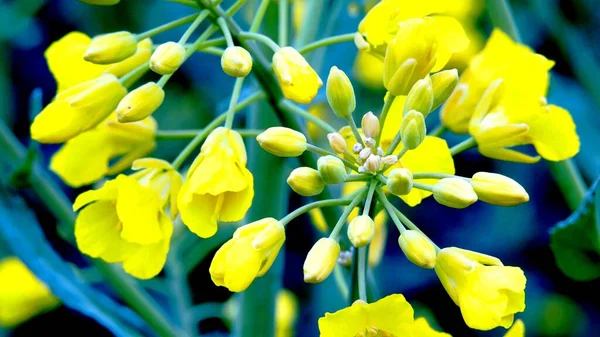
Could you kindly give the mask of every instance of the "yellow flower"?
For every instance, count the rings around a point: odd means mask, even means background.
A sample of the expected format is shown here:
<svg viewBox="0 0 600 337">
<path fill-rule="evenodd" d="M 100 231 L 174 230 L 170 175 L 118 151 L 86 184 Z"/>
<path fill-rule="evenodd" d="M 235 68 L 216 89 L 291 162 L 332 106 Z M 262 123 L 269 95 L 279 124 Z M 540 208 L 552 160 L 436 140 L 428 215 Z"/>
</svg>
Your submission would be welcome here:
<svg viewBox="0 0 600 337">
<path fill-rule="evenodd" d="M 455 303 L 460 307 L 463 318 L 469 327 L 480 330 L 490 330 L 500 326 L 507 328 L 512 325 L 515 313 L 525 311 L 525 291 L 526 279 L 521 269 L 517 267 L 505 267 L 500 260 L 494 257 L 453 247 L 442 249 L 438 254 L 435 270 L 442 284 Z"/>
<path fill-rule="evenodd" d="M 298 315 L 298 302 L 294 294 L 290 291 L 286 289 L 282 289 L 278 294 L 276 299 L 275 318 L 275 337 L 294 337 L 294 328 Z"/>
<path fill-rule="evenodd" d="M 354 76 L 357 81 L 366 87 L 373 90 L 379 90 L 384 89 L 383 82 L 383 64 L 379 58 L 370 53 L 363 51 L 358 51 L 356 58 L 354 62 L 353 71 Z"/>
<path fill-rule="evenodd" d="M 16 257 L 8 257 L 0 260 L 0 327 L 10 328 L 20 324 L 29 319 L 39 314 L 52 309 L 58 305 L 59 301 L 50 291 L 47 286 L 37 279 L 35 275 Z"/>
<path fill-rule="evenodd" d="M 109 115 L 116 107 L 127 91 L 115 76 L 106 74 L 92 80 L 78 84 L 58 94 L 55 99 L 38 114 L 33 121 L 30 128 L 31 138 L 43 143 L 60 143 L 68 140 L 85 131 L 92 129 Z"/>
<path fill-rule="evenodd" d="M 332 314 L 327 312 L 318 322 L 321 337 L 370 337 L 374 336 L 407 337 L 449 337 L 449 334 L 437 332 L 432 329 L 424 318 L 414 319 L 414 312 L 411 306 L 401 294 L 393 294 L 373 303 L 368 304 L 359 300 L 354 302 L 351 306 L 338 311 Z"/>
<path fill-rule="evenodd" d="M 70 186 L 77 187 L 93 183 L 105 176 L 118 173 L 130 167 L 133 161 L 150 153 L 155 147 L 156 122 L 150 117 L 138 122 L 125 124 L 117 122 L 115 114 L 111 114 L 106 120 L 93 129 L 82 133 L 66 142 L 53 156 L 50 163 L 50 169 L 58 175 Z"/>
<path fill-rule="evenodd" d="M 221 246 L 212 260 L 209 270 L 213 282 L 218 286 L 223 286 L 234 292 L 240 292 L 248 288 L 255 278 L 263 276 L 270 268 L 285 240 L 285 233 L 283 225 L 277 220 L 273 218 L 264 218 L 237 229 L 231 239 Z"/>
<path fill-rule="evenodd" d="M 505 337 L 525 337 L 525 328 L 524 324 L 522 320 L 517 320 L 504 336 Z"/>
<path fill-rule="evenodd" d="M 95 258 L 100 258 L 110 263 L 122 262 L 126 272 L 140 279 L 148 279 L 157 275 L 163 268 L 167 255 L 173 230 L 171 218 L 164 213 L 168 203 L 170 207 L 169 213 L 173 219 L 178 214 L 176 196 L 181 184 L 181 177 L 168 163 L 158 159 L 145 158 L 135 161 L 132 168 L 139 171 L 129 176 L 119 175 L 116 179 L 108 181 L 100 189 L 85 192 L 78 196 L 73 205 L 75 211 L 81 209 L 75 222 L 75 235 L 78 247 L 84 253 Z"/>
<path fill-rule="evenodd" d="M 298 103 L 307 104 L 311 102 L 316 95 L 323 83 L 317 74 L 300 53 L 291 47 L 283 47 L 276 52 L 273 57 L 273 68 L 285 97 Z"/>
<path fill-rule="evenodd" d="M 240 220 L 244 217 L 251 204 L 254 194 L 252 173 L 246 168 L 247 159 L 245 148 L 242 138 L 237 132 L 220 126 L 210 134 L 203 145 L 200 153 L 191 166 L 187 175 L 187 180 L 182 187 L 178 197 L 182 220 L 189 229 L 199 236 L 205 238 L 210 237 L 216 233 L 218 221 L 232 222 Z"/>
<path fill-rule="evenodd" d="M 120 77 L 141 65 L 149 60 L 151 55 L 152 42 L 148 39 L 138 42 L 136 54 L 118 63 L 107 65 L 98 65 L 84 60 L 83 56 L 91 42 L 91 38 L 80 32 L 71 32 L 49 46 L 45 53 L 45 55 L 49 68 L 57 82 L 59 93 L 75 85 L 95 78 L 104 73 L 109 73 L 114 75 Z"/>
<path fill-rule="evenodd" d="M 435 31 L 437 49 L 435 65 L 431 71 L 437 71 L 443 68 L 453 53 L 459 52 L 467 48 L 469 42 L 462 27 L 456 19 L 441 14 L 445 12 L 448 2 L 444 0 L 421 1 L 403 0 L 383 0 L 371 9 L 359 25 L 359 32 L 370 46 L 370 51 L 383 56 L 388 45 L 395 37 L 402 23 L 412 19 L 429 18 Z M 412 49 L 414 44 L 403 46 L 407 49 Z"/>
</svg>

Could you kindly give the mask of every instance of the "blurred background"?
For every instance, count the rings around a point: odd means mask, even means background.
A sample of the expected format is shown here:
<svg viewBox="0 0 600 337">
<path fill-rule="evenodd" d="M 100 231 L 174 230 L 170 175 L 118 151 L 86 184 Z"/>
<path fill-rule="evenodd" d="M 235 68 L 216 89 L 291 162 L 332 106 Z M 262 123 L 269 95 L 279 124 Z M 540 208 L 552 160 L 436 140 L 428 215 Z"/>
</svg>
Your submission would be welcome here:
<svg viewBox="0 0 600 337">
<path fill-rule="evenodd" d="M 528 336 L 595 336 L 600 329 L 599 281 L 579 282 L 568 277 L 557 267 L 550 245 L 549 229 L 572 214 L 544 161 L 531 165 L 492 161 L 471 150 L 454 158 L 458 175 L 469 176 L 477 171 L 497 172 L 512 177 L 525 187 L 532 200 L 528 203 L 511 209 L 477 203 L 465 211 L 451 209 L 438 205 L 431 197 L 413 209 L 402 205 L 407 215 L 440 246 L 457 246 L 497 256 L 506 264 L 522 267 L 528 279 L 526 295 L 527 310 L 516 317 L 524 319 Z M 72 0 L 0 0 L 0 116 L 24 144 L 28 144 L 32 92 L 41 93 L 44 105 L 52 99 L 56 85 L 46 65 L 44 51 L 54 41 L 75 29 L 92 35 L 121 30 L 141 32 L 191 13 L 190 9 L 185 6 L 158 0 L 122 0 L 120 6 L 108 7 L 91 6 Z M 576 160 L 589 186 L 600 173 L 600 81 L 600 11 L 596 0 L 516 0 L 511 2 L 524 43 L 555 62 L 548 101 L 566 107 L 574 117 L 582 145 Z M 420 269 L 406 260 L 398 246 L 396 229 L 391 226 L 383 260 L 373 272 L 381 295 L 403 293 L 416 309 L 417 316 L 427 316 L 438 328 L 455 336 L 502 336 L 505 331 L 477 332 L 466 327 L 458 309 L 447 295 L 432 271 Z M 154 116 L 164 130 L 200 128 L 227 107 L 233 79 L 222 74 L 217 56 L 198 54 L 191 58 L 167 85 L 165 103 Z M 283 286 L 294 293 L 300 303 L 295 336 L 318 336 L 317 319 L 326 312 L 335 311 L 346 306 L 332 278 L 319 285 L 303 284 L 302 265 L 307 252 L 319 235 L 307 215 L 290 224 L 285 252 Z M 380 109 L 384 92 L 376 63 L 366 55 L 358 55 L 353 43 L 344 43 L 310 54 L 309 60 L 324 80 L 333 64 L 350 74 L 356 91 L 359 113 Z M 34 318 L 11 330 L 0 328 L 0 336 L 34 336 L 68 334 L 92 336 L 111 336 L 110 332 L 93 320 L 63 306 Z M 462 22 L 472 42 L 468 51 L 454 57 L 449 67 L 464 68 L 472 55 L 482 48 L 492 28 L 482 0 L 452 0 L 452 14 Z M 319 37 L 354 32 L 368 7 L 376 1 L 332 1 L 331 12 L 316 14 L 328 16 L 319 29 Z M 213 285 L 208 274 L 209 257 L 195 266 L 189 276 L 194 303 L 226 301 L 231 297 L 227 290 Z M 55 221 L 36 201 L 25 193 L 28 206 L 34 210 L 47 238 L 62 257 L 79 266 L 85 265 L 76 249 L 65 243 L 57 233 Z M 200 331 L 204 333 L 227 333 L 231 314 L 200 321 Z M 186 141 L 161 140 L 153 156 L 172 161 Z M 325 90 L 321 90 L 310 111 L 336 124 L 334 117 L 325 104 Z M 248 0 L 248 5 L 235 17 L 243 26 L 252 18 L 258 0 Z M 277 6 L 271 6 L 267 15 L 265 32 L 274 32 L 277 18 Z M 178 39 L 184 27 L 156 36 L 155 43 Z M 45 167 L 56 146 L 42 146 L 40 159 Z M 292 16 L 298 26 L 302 7 L 293 3 Z M 445 138 L 452 146 L 465 138 L 447 134 Z M 290 207 L 300 206 L 304 201 L 294 194 L 290 201 Z M 72 198 L 83 190 L 70 190 L 52 175 Z M 437 112 L 428 120 L 430 130 L 438 125 Z M 12 254 L 4 244 L 0 249 L 0 257 Z M 323 140 L 325 135 L 308 126 L 313 135 Z"/>
</svg>

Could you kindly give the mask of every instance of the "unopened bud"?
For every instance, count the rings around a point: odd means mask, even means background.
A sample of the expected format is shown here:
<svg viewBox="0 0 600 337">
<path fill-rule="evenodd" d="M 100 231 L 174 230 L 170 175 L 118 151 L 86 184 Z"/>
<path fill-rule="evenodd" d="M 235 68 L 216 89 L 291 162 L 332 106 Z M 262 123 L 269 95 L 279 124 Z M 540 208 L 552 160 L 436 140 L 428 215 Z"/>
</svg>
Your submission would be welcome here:
<svg viewBox="0 0 600 337">
<path fill-rule="evenodd" d="M 325 183 L 321 177 L 318 171 L 308 167 L 300 167 L 293 170 L 290 174 L 287 180 L 288 185 L 297 193 L 303 196 L 313 196 L 318 194 L 322 192 L 325 186 Z"/>
<path fill-rule="evenodd" d="M 347 175 L 346 168 L 343 163 L 339 158 L 329 155 L 318 158 L 317 164 L 318 170 L 321 177 L 325 183 L 330 184 L 336 184 L 341 183 L 345 180 Z"/>
<path fill-rule="evenodd" d="M 478 200 L 478 197 L 470 183 L 461 178 L 445 178 L 438 181 L 433 187 L 433 195 L 436 201 L 441 204 L 450 207 L 460 209 L 465 208 L 474 203 Z"/>
<path fill-rule="evenodd" d="M 253 65 L 253 61 L 251 56 L 249 52 L 245 49 L 241 47 L 237 46 L 227 47 L 224 52 L 221 58 L 221 66 L 224 72 L 228 75 L 234 77 L 245 77 L 249 74 L 251 70 Z"/>
<path fill-rule="evenodd" d="M 285 231 L 284 227 L 281 222 L 273 218 L 266 218 L 258 221 L 261 225 L 264 223 L 264 227 L 255 237 L 252 242 L 252 247 L 256 250 L 261 250 L 270 249 L 276 246 L 280 242 L 285 239 Z"/>
<path fill-rule="evenodd" d="M 166 75 L 174 73 L 183 63 L 185 60 L 186 49 L 181 44 L 174 42 L 167 42 L 158 46 L 151 57 L 149 65 L 150 69 L 156 73 L 162 75 Z"/>
<path fill-rule="evenodd" d="M 413 176 L 411 171 L 405 168 L 396 168 L 391 171 L 388 176 L 387 185 L 388 188 L 391 193 L 398 196 L 409 194 L 413 187 Z"/>
<path fill-rule="evenodd" d="M 380 124 L 379 119 L 371 112 L 369 112 L 363 116 L 361 123 L 362 130 L 366 137 L 375 138 L 379 135 L 380 131 Z"/>
<path fill-rule="evenodd" d="M 122 61 L 135 54 L 137 47 L 137 41 L 135 36 L 129 32 L 125 31 L 121 31 L 108 34 L 100 35 L 93 38 L 84 55 L 84 60 L 97 64 L 110 64 Z"/>
<path fill-rule="evenodd" d="M 354 247 L 362 247 L 368 245 L 372 240 L 375 233 L 375 223 L 370 217 L 365 215 L 357 216 L 349 223 L 347 234 Z"/>
<path fill-rule="evenodd" d="M 418 80 L 413 86 L 407 95 L 404 107 L 404 116 L 411 110 L 415 110 L 423 114 L 424 118 L 428 115 L 432 109 L 433 104 L 434 100 L 434 93 L 431 79 L 429 77 L 422 79 Z"/>
<path fill-rule="evenodd" d="M 357 143 L 355 143 L 352 148 L 352 152 L 356 154 L 358 154 L 363 150 L 363 146 L 361 144 Z"/>
<path fill-rule="evenodd" d="M 381 161 L 383 166 L 391 166 L 395 165 L 398 161 L 398 157 L 395 155 L 390 155 L 382 157 Z M 382 155 L 380 154 L 378 153 L 378 155 Z"/>
<path fill-rule="evenodd" d="M 368 159 L 371 155 L 372 153 L 371 149 L 367 147 L 361 150 L 358 155 L 359 160 L 364 161 Z"/>
<path fill-rule="evenodd" d="M 413 230 L 405 230 L 398 239 L 398 242 L 400 247 L 409 261 L 420 267 L 430 269 L 434 268 L 436 261 L 436 252 L 435 248 L 429 239 L 428 239 L 420 232 Z"/>
<path fill-rule="evenodd" d="M 319 283 L 325 280 L 331 273 L 335 267 L 340 253 L 340 246 L 336 240 L 329 238 L 321 238 L 316 242 L 307 255 L 306 259 L 303 266 L 304 281 L 308 283 Z"/>
<path fill-rule="evenodd" d="M 329 133 L 327 136 L 329 143 L 329 144 L 333 151 L 339 154 L 342 154 L 346 152 L 346 142 L 344 138 L 338 133 Z"/>
<path fill-rule="evenodd" d="M 471 184 L 480 201 L 488 203 L 503 206 L 514 206 L 529 201 L 529 196 L 525 189 L 518 183 L 514 180 L 505 176 L 499 174 L 483 172 L 479 172 L 472 176 Z"/>
<path fill-rule="evenodd" d="M 356 102 L 353 87 L 349 79 L 346 74 L 335 66 L 333 66 L 330 70 L 326 86 L 326 94 L 328 102 L 336 116 L 343 118 L 349 117 L 356 108 Z"/>
<path fill-rule="evenodd" d="M 371 148 L 374 148 L 376 145 L 377 144 L 375 139 L 370 137 L 366 137 L 364 140 L 365 145 Z"/>
<path fill-rule="evenodd" d="M 159 85 L 154 82 L 149 82 L 127 94 L 120 102 L 116 110 L 117 120 L 122 123 L 126 123 L 139 121 L 149 116 L 160 107 L 163 102 L 165 94 L 163 89 Z"/>
<path fill-rule="evenodd" d="M 257 136 L 257 141 L 263 150 L 280 157 L 296 157 L 301 155 L 307 149 L 307 141 L 305 136 L 301 133 L 292 129 L 284 127 L 271 127 L 266 130 Z"/>
<path fill-rule="evenodd" d="M 450 96 L 454 90 L 458 83 L 459 76 L 458 75 L 458 71 L 454 69 L 449 70 L 441 71 L 431 76 L 431 79 L 433 91 L 433 104 L 431 110 L 434 110 L 445 102 Z"/>
<path fill-rule="evenodd" d="M 372 155 L 366 160 L 365 164 L 365 168 L 369 171 L 374 173 L 378 171 L 381 167 L 381 157 L 377 155 Z"/>
<path fill-rule="evenodd" d="M 421 113 L 415 110 L 411 110 L 405 115 L 403 120 L 401 126 L 400 130 L 403 144 L 410 150 L 416 149 L 424 140 L 427 132 L 424 117 Z"/>
</svg>

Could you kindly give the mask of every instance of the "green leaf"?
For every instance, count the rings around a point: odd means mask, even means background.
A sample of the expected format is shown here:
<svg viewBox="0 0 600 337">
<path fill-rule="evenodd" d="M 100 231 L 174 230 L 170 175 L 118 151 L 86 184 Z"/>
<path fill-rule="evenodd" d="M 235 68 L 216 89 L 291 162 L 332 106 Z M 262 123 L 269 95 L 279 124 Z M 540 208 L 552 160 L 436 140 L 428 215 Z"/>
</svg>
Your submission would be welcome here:
<svg viewBox="0 0 600 337">
<path fill-rule="evenodd" d="M 600 227 L 600 193 L 598 193 L 599 177 L 588 191 L 583 202 L 577 210 L 565 220 L 554 226 L 550 231 L 550 245 L 555 257 L 558 266 L 566 275 L 573 279 L 580 281 L 589 281 L 600 277 L 600 243 L 598 235 Z"/>
</svg>

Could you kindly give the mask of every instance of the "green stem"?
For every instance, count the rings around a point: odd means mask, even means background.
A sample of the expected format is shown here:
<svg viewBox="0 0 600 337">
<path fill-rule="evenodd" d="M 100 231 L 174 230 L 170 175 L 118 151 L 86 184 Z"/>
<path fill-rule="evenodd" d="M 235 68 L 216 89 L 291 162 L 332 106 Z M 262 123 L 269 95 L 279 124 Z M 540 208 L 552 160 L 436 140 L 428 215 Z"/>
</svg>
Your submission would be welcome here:
<svg viewBox="0 0 600 337">
<path fill-rule="evenodd" d="M 330 37 L 319 40 L 302 47 L 297 51 L 301 54 L 306 54 L 311 52 L 319 48 L 325 47 L 334 44 L 346 42 L 350 42 L 354 40 L 355 33 L 347 33 L 349 34 L 344 34 Z"/>
<path fill-rule="evenodd" d="M 221 57 L 224 53 L 224 49 L 213 47 L 209 47 L 205 48 L 199 49 L 197 51 L 201 53 L 204 53 L 213 55 Z"/>
<path fill-rule="evenodd" d="M 182 45 L 186 43 L 191 35 L 203 21 L 209 14 L 209 10 L 204 10 L 200 12 L 200 13 L 194 21 L 183 34 L 178 43 Z"/>
<path fill-rule="evenodd" d="M 351 174 L 346 177 L 345 182 L 351 182 L 364 181 L 368 181 L 372 179 L 373 177 L 373 175 L 369 174 Z"/>
<path fill-rule="evenodd" d="M 413 188 L 415 188 L 431 192 L 433 192 L 433 187 L 429 185 L 415 182 L 413 182 Z"/>
<path fill-rule="evenodd" d="M 162 25 L 142 33 L 136 35 L 136 39 L 139 41 L 143 40 L 146 38 L 152 37 L 156 35 L 169 30 L 185 24 L 196 20 L 199 15 L 198 12 L 194 14 L 190 15 L 168 23 Z"/>
<path fill-rule="evenodd" d="M 395 207 L 390 203 L 382 189 L 379 187 L 377 187 L 376 192 L 378 196 L 377 200 L 383 205 L 392 220 L 400 232 L 401 233 L 402 233 L 406 230 L 404 226 L 400 220 L 399 220 L 394 211 Z"/>
<path fill-rule="evenodd" d="M 238 77 L 235 82 L 226 118 L 225 125 L 226 128 L 230 129 L 232 128 L 235 114 L 235 109 L 238 102 L 241 91 L 245 77 Z"/>
<path fill-rule="evenodd" d="M 413 173 L 413 179 L 439 179 L 450 178 L 454 178 L 458 177 L 458 176 L 450 174 L 440 173 L 424 173 L 420 172 L 418 173 Z M 463 179 L 467 179 L 469 178 L 465 178 Z"/>
<path fill-rule="evenodd" d="M 278 15 L 278 41 L 280 46 L 286 46 L 288 38 L 288 32 L 289 22 L 288 17 L 289 7 L 288 0 L 279 0 Z"/>
<path fill-rule="evenodd" d="M 323 10 L 327 3 L 327 1 L 319 0 L 306 0 L 305 8 L 302 20 L 301 19 L 302 25 L 300 28 L 300 32 L 297 38 L 296 45 L 301 46 L 307 45 L 311 41 L 315 39 L 317 35 L 317 33 L 321 27 L 321 21 L 325 11 Z"/>
<path fill-rule="evenodd" d="M 166 265 L 168 290 L 170 296 L 174 314 L 178 319 L 183 329 L 189 337 L 195 335 L 196 327 L 196 323 L 192 315 L 192 308 L 190 287 L 187 282 L 187 275 L 184 270 L 182 263 L 182 258 L 175 248 L 174 253 L 169 254 Z"/>
<path fill-rule="evenodd" d="M 285 100 L 278 104 L 279 108 L 293 114 L 297 115 L 314 124 L 318 127 L 325 131 L 329 133 L 334 133 L 338 131 L 335 128 L 325 121 L 313 115 L 307 111 L 299 107 L 293 103 L 287 100 Z"/>
<path fill-rule="evenodd" d="M 477 144 L 474 138 L 472 137 L 469 138 L 454 146 L 450 149 L 451 155 L 454 156 L 459 154 L 467 150 L 477 146 Z"/>
<path fill-rule="evenodd" d="M 219 302 L 209 302 L 203 303 L 197 305 L 192 308 L 192 312 L 193 316 L 195 322 L 199 322 L 209 318 L 223 318 L 224 315 L 223 310 L 223 303 Z"/>
<path fill-rule="evenodd" d="M 444 136 L 443 135 L 447 130 L 447 129 L 444 125 L 440 123 L 440 125 L 439 125 L 429 133 L 429 136 L 440 137 Z"/>
<path fill-rule="evenodd" d="M 149 70 L 149 66 L 147 61 L 146 63 L 142 64 L 119 79 L 123 86 L 127 88 L 131 87 L 133 84 Z"/>
<path fill-rule="evenodd" d="M 385 156 L 392 154 L 397 147 L 401 141 L 401 133 L 402 132 L 398 131 L 389 147 L 387 149 L 385 153 Z M 404 146 L 402 150 L 407 150 L 406 146 L 405 148 Z"/>
<path fill-rule="evenodd" d="M 352 199 L 330 199 L 324 200 L 317 201 L 304 205 L 290 213 L 280 220 L 280 221 L 284 227 L 293 220 L 299 216 L 313 209 L 325 207 L 336 206 L 341 206 L 351 204 Z"/>
<path fill-rule="evenodd" d="M 184 162 L 191 154 L 213 130 L 226 120 L 227 112 L 225 112 L 218 116 L 195 136 L 185 148 L 181 152 L 175 159 L 172 164 L 175 170 L 179 169 Z M 265 97 L 264 93 L 259 92 L 250 96 L 238 104 L 235 108 L 235 113 L 245 108 L 256 101 Z"/>
<path fill-rule="evenodd" d="M 330 155 L 340 159 L 345 165 L 346 166 L 357 172 L 358 171 L 358 167 L 353 163 L 348 160 L 347 159 L 338 157 L 337 155 L 331 152 L 311 144 L 307 144 L 307 150 L 324 156 Z"/>
<path fill-rule="evenodd" d="M 329 236 L 329 238 L 337 240 L 338 236 L 344 225 L 348 217 L 352 211 L 364 198 L 368 188 L 364 187 L 359 193 L 345 209 Z"/>
<path fill-rule="evenodd" d="M 369 189 L 365 201 L 363 209 L 363 215 L 367 215 L 369 214 L 374 194 L 375 189 L 377 186 L 378 182 L 376 179 L 372 179 L 369 184 Z"/>
<path fill-rule="evenodd" d="M 165 0 L 171 2 L 185 5 L 191 7 L 195 8 L 199 8 L 198 4 L 193 0 Z"/>
<path fill-rule="evenodd" d="M 364 147 L 365 145 L 363 141 L 362 137 L 361 137 L 355 122 L 352 116 L 352 114 L 345 119 L 350 127 L 353 134 L 357 142 L 363 146 Z"/>
<path fill-rule="evenodd" d="M 234 45 L 230 30 L 229 29 L 223 17 L 219 17 L 217 20 L 217 23 L 222 31 L 226 41 L 228 47 L 233 47 Z"/>
<path fill-rule="evenodd" d="M 511 12 L 510 6 L 506 0 L 486 0 L 486 7 L 488 11 L 491 18 L 493 24 L 498 27 L 511 37 L 514 41 L 521 43 L 521 38 Z"/>
<path fill-rule="evenodd" d="M 239 34 L 239 37 L 243 39 L 259 41 L 267 46 L 276 53 L 280 48 L 280 45 L 279 45 L 272 40 L 272 39 L 265 35 L 257 33 L 248 33 L 244 32 Z"/>
<path fill-rule="evenodd" d="M 366 272 L 367 266 L 367 246 L 358 248 L 358 290 L 360 299 L 366 302 L 367 300 Z"/>
<path fill-rule="evenodd" d="M 340 265 L 336 265 L 333 272 L 334 277 L 334 281 L 335 281 L 338 289 L 343 299 L 347 301 L 349 298 L 350 291 L 347 283 L 344 276 L 342 267 Z"/>
<path fill-rule="evenodd" d="M 179 140 L 193 138 L 200 132 L 201 132 L 205 129 L 191 129 L 189 130 L 157 130 L 155 135 L 157 140 Z M 245 129 L 232 129 L 244 137 L 256 137 L 265 130 Z"/>
<path fill-rule="evenodd" d="M 258 32 L 261 23 L 268 8 L 269 4 L 272 0 L 261 0 L 261 2 L 254 16 L 254 18 L 249 29 L 249 33 L 254 33 Z"/>
<path fill-rule="evenodd" d="M 384 129 L 384 125 L 387 118 L 387 116 L 396 96 L 395 96 L 390 93 L 386 94 L 388 95 L 385 101 L 379 118 L 380 124 L 380 129 L 382 130 Z M 381 135 L 381 131 L 376 139 L 377 143 L 378 145 L 380 140 Z"/>
</svg>

